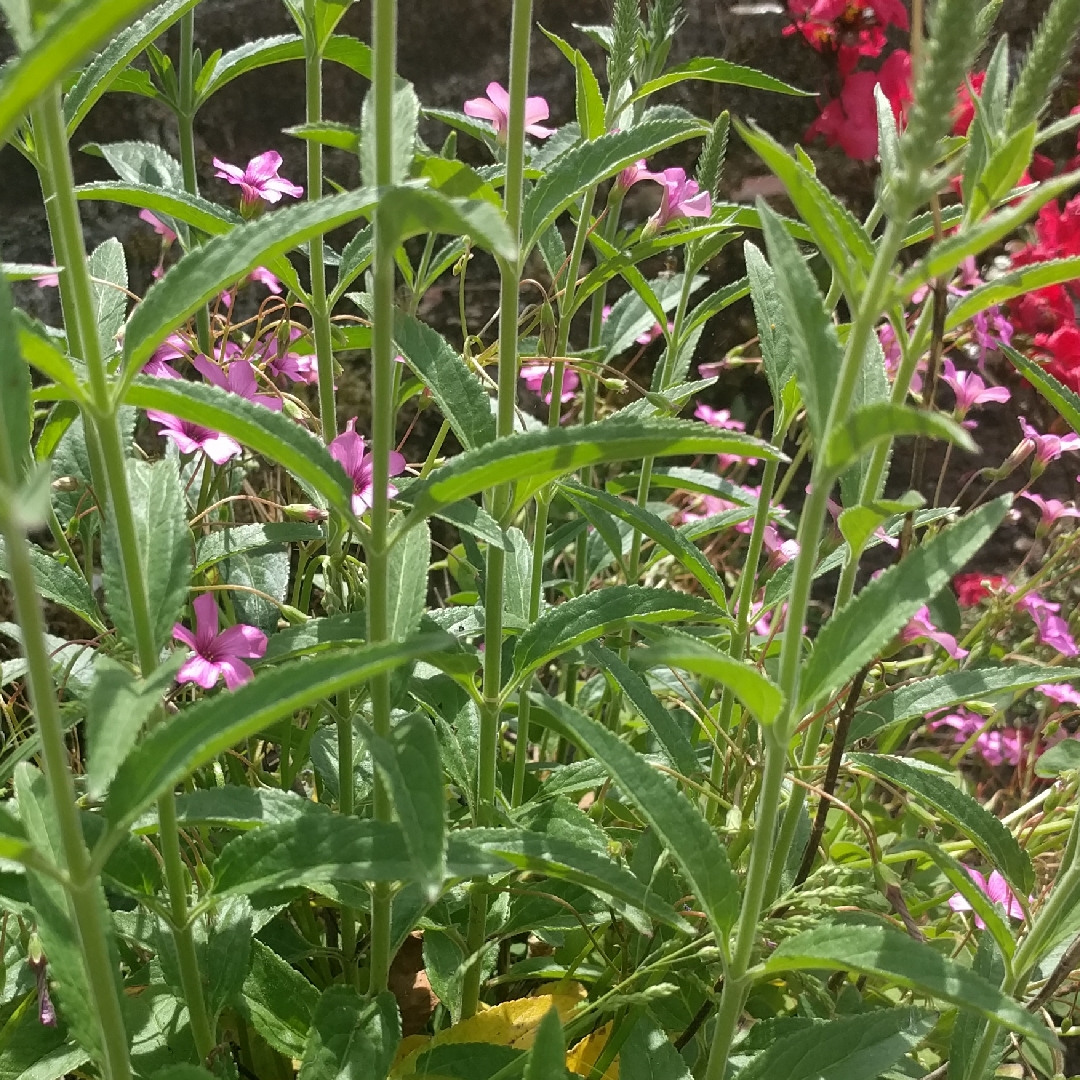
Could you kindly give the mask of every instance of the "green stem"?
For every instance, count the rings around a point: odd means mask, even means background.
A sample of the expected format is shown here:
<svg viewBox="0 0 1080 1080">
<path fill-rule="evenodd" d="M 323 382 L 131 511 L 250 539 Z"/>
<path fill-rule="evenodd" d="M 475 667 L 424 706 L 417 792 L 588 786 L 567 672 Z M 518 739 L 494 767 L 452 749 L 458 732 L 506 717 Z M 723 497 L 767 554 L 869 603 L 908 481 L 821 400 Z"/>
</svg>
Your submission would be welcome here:
<svg viewBox="0 0 1080 1080">
<path fill-rule="evenodd" d="M 59 89 L 54 87 L 52 93 L 44 96 L 35 111 L 35 130 L 40 132 L 45 158 L 55 193 L 56 219 L 70 277 L 72 309 L 90 386 L 94 422 L 121 559 L 121 566 L 133 623 L 137 656 L 142 674 L 147 677 L 157 666 L 158 654 L 127 481 L 125 456 L 96 324 L 94 299 L 77 205 Z M 214 1041 L 206 1011 L 197 960 L 187 918 L 187 892 L 182 868 L 172 792 L 159 799 L 160 837 L 169 886 L 176 945 L 196 1049 L 205 1061 L 213 1051 Z M 170 864 L 180 867 L 180 873 L 169 873 Z"/>
<path fill-rule="evenodd" d="M 483 696 L 480 724 L 476 816 L 481 824 L 490 824 L 494 815 L 502 670 L 503 611 L 505 552 L 489 544 L 486 566 Z M 532 0 L 514 0 L 511 25 L 509 99 L 504 206 L 510 234 L 520 239 L 523 201 L 526 97 L 528 88 Z M 521 253 L 512 262 L 500 260 L 500 291 L 497 438 L 506 438 L 513 432 L 518 366 L 518 336 Z M 471 894 L 467 946 L 469 956 L 475 957 L 463 980 L 461 1017 L 466 1019 L 474 1014 L 478 1005 L 482 970 L 481 955 L 486 935 L 488 901 L 486 883 L 477 881 Z M 490 512 L 503 525 L 512 505 L 512 489 L 504 483 L 493 492 Z"/>
<path fill-rule="evenodd" d="M 367 547 L 368 565 L 368 640 L 373 643 L 386 640 L 389 634 L 388 507 L 389 461 L 395 434 L 393 339 L 395 271 L 394 246 L 382 234 L 380 218 L 376 214 L 375 229 L 372 425 L 373 486 L 370 536 Z M 374 98 L 376 186 L 382 189 L 393 184 L 394 140 L 393 98 L 397 47 L 397 0 L 374 0 L 372 7 L 373 89 Z M 391 898 L 389 885 L 381 882 L 372 889 L 369 993 L 386 991 L 392 958 L 390 936 Z M 373 727 L 377 735 L 387 738 L 391 728 L 390 676 L 382 674 L 371 681 Z M 373 813 L 377 821 L 389 822 L 394 817 L 389 792 L 380 777 L 376 776 Z"/>
<path fill-rule="evenodd" d="M 311 281 L 311 315 L 318 371 L 320 414 L 324 441 L 329 444 L 337 435 L 336 403 L 335 399 L 332 343 L 326 285 L 323 242 L 321 236 L 309 241 L 309 261 Z M 308 124 L 319 124 L 323 118 L 322 56 L 315 24 L 315 0 L 305 0 L 305 56 L 306 120 Z M 323 196 L 323 147 L 316 139 L 307 142 L 307 198 L 315 202 Z M 393 177 L 388 177 L 384 182 L 389 183 Z"/>
<path fill-rule="evenodd" d="M 185 13 L 180 20 L 179 83 L 179 108 L 177 114 L 179 140 L 184 188 L 190 194 L 197 196 L 199 192 L 197 174 L 193 123 L 195 111 L 194 88 L 194 9 Z M 204 305 L 196 310 L 196 328 L 200 352 L 212 356 L 212 342 L 208 308 Z"/>
</svg>

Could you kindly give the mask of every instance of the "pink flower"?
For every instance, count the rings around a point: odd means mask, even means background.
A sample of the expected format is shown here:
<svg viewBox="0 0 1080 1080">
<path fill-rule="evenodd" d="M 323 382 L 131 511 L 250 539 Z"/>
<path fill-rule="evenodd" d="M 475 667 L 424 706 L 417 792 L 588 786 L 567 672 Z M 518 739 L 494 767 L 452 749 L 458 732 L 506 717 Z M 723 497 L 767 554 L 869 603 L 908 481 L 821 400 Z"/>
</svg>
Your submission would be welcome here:
<svg viewBox="0 0 1080 1080">
<path fill-rule="evenodd" d="M 662 177 L 647 170 L 647 160 L 642 159 L 622 170 L 616 179 L 616 186 L 618 190 L 624 193 L 635 184 L 644 180 L 653 180 L 663 183 Z"/>
<path fill-rule="evenodd" d="M 255 268 L 248 277 L 251 281 L 265 285 L 273 295 L 280 295 L 283 290 L 280 280 L 270 271 L 265 267 L 260 266 Z"/>
<path fill-rule="evenodd" d="M 365 440 L 355 432 L 356 418 L 348 420 L 345 431 L 331 442 L 329 447 L 331 455 L 341 464 L 353 483 L 352 510 L 359 517 L 372 506 L 373 488 L 372 478 L 373 457 L 365 452 Z M 401 474 L 407 465 L 404 457 L 395 451 L 390 454 L 389 473 L 392 477 Z M 390 499 L 398 493 L 394 484 L 388 484 L 387 493 Z"/>
<path fill-rule="evenodd" d="M 655 323 L 653 327 L 639 335 L 634 341 L 643 346 L 647 346 L 665 333 L 659 323 Z M 674 323 L 669 320 L 667 326 L 668 334 L 674 331 Z"/>
<path fill-rule="evenodd" d="M 1071 635 L 1067 621 L 1056 613 L 1060 611 L 1060 604 L 1047 601 L 1036 592 L 1030 592 L 1020 600 L 1018 606 L 1027 612 L 1036 624 L 1040 642 L 1053 648 L 1063 655 L 1070 657 L 1080 655 L 1080 651 Z"/>
<path fill-rule="evenodd" d="M 31 279 L 40 287 L 48 287 L 57 288 L 59 285 L 59 276 L 57 272 L 40 275 Z"/>
<path fill-rule="evenodd" d="M 773 524 L 767 524 L 763 536 L 763 544 L 770 557 L 770 566 L 775 567 L 788 563 L 798 555 L 800 548 L 798 541 L 793 538 L 782 542 L 779 532 Z"/>
<path fill-rule="evenodd" d="M 1080 705 L 1080 692 L 1068 684 L 1049 684 L 1037 685 L 1034 689 L 1059 704 L 1069 704 Z"/>
<path fill-rule="evenodd" d="M 550 404 L 552 396 L 551 380 L 554 366 L 553 362 L 522 364 L 520 368 L 520 375 L 529 390 L 541 396 L 544 402 Z M 562 392 L 560 399 L 564 403 L 572 400 L 580 382 L 577 372 L 568 367 L 563 370 Z"/>
<path fill-rule="evenodd" d="M 660 207 L 645 225 L 642 237 L 647 238 L 654 236 L 672 221 L 692 217 L 708 218 L 712 212 L 710 192 L 701 191 L 697 182 L 687 177 L 684 169 L 676 167 L 667 169 L 661 174 L 655 174 L 650 177 L 662 185 L 664 190 Z"/>
<path fill-rule="evenodd" d="M 295 383 L 311 384 L 318 381 L 317 358 L 313 355 L 302 355 L 287 348 L 283 356 L 280 352 L 280 343 L 277 335 L 270 335 L 266 339 L 261 353 L 267 375 L 274 377 L 282 376 Z M 289 332 L 290 343 L 303 336 L 303 332 L 299 327 L 293 326 Z"/>
<path fill-rule="evenodd" d="M 957 370 L 951 359 L 945 359 L 942 379 L 953 389 L 956 399 L 956 415 L 962 419 L 974 405 L 990 402 L 1006 403 L 1010 400 L 1010 391 L 1004 387 L 988 387 L 980 376 L 971 372 Z"/>
<path fill-rule="evenodd" d="M 1012 727 L 1003 731 L 989 730 L 978 735 L 974 745 L 978 754 L 992 767 L 999 767 L 1004 764 L 1015 766 L 1021 762 L 1025 741 L 1025 733 Z M 950 729 L 954 731 L 954 741 L 958 744 L 967 743 L 983 726 L 985 722 L 983 718 L 962 708 L 956 713 L 949 714 L 928 724 L 928 731 Z"/>
<path fill-rule="evenodd" d="M 217 170 L 214 175 L 242 188 L 241 208 L 251 211 L 260 201 L 272 204 L 279 202 L 284 194 L 299 199 L 303 194 L 303 188 L 279 176 L 278 171 L 282 163 L 281 155 L 274 151 L 268 151 L 252 159 L 244 170 L 234 165 L 226 163 L 215 157 L 213 163 Z"/>
<path fill-rule="evenodd" d="M 509 119 L 509 93 L 499 82 L 491 82 L 487 87 L 487 96 L 471 99 L 464 103 L 464 113 L 471 117 L 489 120 L 492 124 L 497 138 L 501 143 L 506 141 Z M 539 121 L 549 119 L 549 105 L 543 97 L 530 97 L 526 99 L 525 120 L 525 131 L 543 140 L 554 134 L 554 130 L 540 125 Z"/>
<path fill-rule="evenodd" d="M 1025 417 L 1019 415 L 1018 419 L 1024 435 L 1034 446 L 1037 463 L 1043 467 L 1050 462 L 1060 457 L 1063 452 L 1080 450 L 1080 436 L 1072 434 L 1063 437 L 1050 434 L 1042 434 L 1029 424 Z"/>
<path fill-rule="evenodd" d="M 922 639 L 930 640 L 938 644 L 952 659 L 961 659 L 969 654 L 959 646 L 954 636 L 943 631 L 936 629 L 930 621 L 928 608 L 924 606 L 919 609 L 901 633 L 901 640 L 905 642 L 911 642 Z"/>
<path fill-rule="evenodd" d="M 730 410 L 716 410 L 705 404 L 701 403 L 695 407 L 695 417 L 716 428 L 745 431 L 745 423 L 731 418 Z"/>
<path fill-rule="evenodd" d="M 1003 877 L 997 870 L 993 871 L 988 879 L 972 868 L 965 866 L 965 870 L 979 888 L 994 904 L 1002 906 L 1009 918 L 1024 919 L 1024 911 Z M 948 905 L 953 912 L 973 911 L 969 902 L 958 892 L 948 899 Z M 975 923 L 981 929 L 985 929 L 985 922 L 976 914 Z"/>
<path fill-rule="evenodd" d="M 161 237 L 164 245 L 169 245 L 177 239 L 177 234 L 168 226 L 147 209 L 144 209 L 139 212 L 139 218 L 150 225 L 155 233 Z"/>
<path fill-rule="evenodd" d="M 1040 511 L 1040 532 L 1046 532 L 1060 517 L 1069 517 L 1076 518 L 1080 517 L 1080 510 L 1057 499 L 1045 499 L 1039 495 L 1023 492 L 1022 496 L 1036 505 Z"/>
<path fill-rule="evenodd" d="M 194 634 L 180 623 L 174 624 L 173 638 L 188 645 L 195 652 L 181 668 L 177 676 L 178 684 L 193 683 L 205 689 L 211 689 L 223 677 L 228 690 L 234 690 L 253 678 L 253 670 L 240 658 L 261 658 L 265 653 L 268 638 L 262 631 L 252 625 L 238 624 L 218 633 L 219 615 L 217 603 L 212 593 L 202 593 L 193 602 L 197 629 Z"/>
<path fill-rule="evenodd" d="M 158 434 L 173 441 L 181 452 L 187 454 L 202 452 L 216 464 L 221 465 L 242 453 L 241 445 L 230 437 L 158 410 L 147 410 L 147 418 L 160 425 Z"/>
<path fill-rule="evenodd" d="M 700 378 L 707 379 L 718 377 L 727 365 L 725 360 L 711 362 L 699 363 L 698 369 Z"/>
<path fill-rule="evenodd" d="M 192 363 L 201 374 L 211 383 L 248 400 L 264 406 L 274 411 L 282 411 L 281 398 L 256 394 L 257 383 L 253 367 L 247 360 L 233 360 L 225 371 L 206 357 L 200 355 L 193 358 Z"/>
</svg>

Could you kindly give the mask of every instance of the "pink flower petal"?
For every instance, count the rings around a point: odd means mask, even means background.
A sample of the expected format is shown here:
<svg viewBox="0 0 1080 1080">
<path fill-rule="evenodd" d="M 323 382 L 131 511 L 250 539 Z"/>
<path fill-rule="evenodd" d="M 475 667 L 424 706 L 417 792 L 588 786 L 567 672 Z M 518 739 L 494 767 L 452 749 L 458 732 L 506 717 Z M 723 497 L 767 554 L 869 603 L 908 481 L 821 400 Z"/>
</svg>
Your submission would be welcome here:
<svg viewBox="0 0 1080 1080">
<path fill-rule="evenodd" d="M 215 652 L 221 660 L 226 656 L 260 658 L 265 654 L 268 639 L 264 632 L 253 626 L 245 624 L 236 624 L 220 633 L 215 640 Z"/>
<path fill-rule="evenodd" d="M 216 684 L 219 677 L 219 666 L 197 654 L 195 654 L 184 663 L 177 675 L 177 684 L 193 683 L 205 689 L 212 689 Z"/>
</svg>

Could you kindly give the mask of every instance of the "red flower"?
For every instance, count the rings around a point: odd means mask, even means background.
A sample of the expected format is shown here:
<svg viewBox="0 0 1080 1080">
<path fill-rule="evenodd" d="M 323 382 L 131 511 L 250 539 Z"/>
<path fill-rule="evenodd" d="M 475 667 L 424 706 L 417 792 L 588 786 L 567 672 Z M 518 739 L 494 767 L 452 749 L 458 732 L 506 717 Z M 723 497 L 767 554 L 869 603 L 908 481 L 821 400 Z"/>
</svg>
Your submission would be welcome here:
<svg viewBox="0 0 1080 1080">
<path fill-rule="evenodd" d="M 837 54 L 839 72 L 844 78 L 853 72 L 861 57 L 878 57 L 886 45 L 884 29 L 890 25 L 896 25 L 904 29 L 908 27 L 907 13 L 901 0 L 871 0 L 867 3 L 856 3 L 849 0 L 789 0 L 789 11 L 796 21 L 784 30 L 785 35 L 800 33 L 811 47 L 820 52 Z"/>
<path fill-rule="evenodd" d="M 1007 583 L 1007 579 L 1001 575 L 968 573 L 954 576 L 953 585 L 957 593 L 959 605 L 967 607 L 975 606 L 982 600 L 990 597 L 992 593 L 1002 589 Z"/>
<path fill-rule="evenodd" d="M 960 136 L 967 134 L 975 115 L 975 107 L 971 92 L 973 89 L 976 96 L 980 96 L 986 76 L 985 72 L 971 74 L 970 85 L 966 82 L 959 88 L 957 96 L 957 105 L 953 113 L 954 122 L 952 134 Z"/>
<path fill-rule="evenodd" d="M 878 84 L 890 102 L 898 122 L 902 120 L 907 104 L 911 99 L 911 69 L 910 56 L 905 50 L 895 50 L 884 63 L 879 73 L 856 72 L 845 79 L 840 96 L 829 103 L 807 131 L 805 137 L 808 141 L 819 135 L 824 136 L 830 146 L 839 145 L 847 156 L 856 160 L 872 160 L 878 152 L 878 131 L 874 89 Z"/>
<path fill-rule="evenodd" d="M 1058 284 L 1042 288 L 1026 294 L 1010 304 L 1010 317 L 1015 327 L 1026 334 L 1043 336 L 1051 334 L 1061 326 L 1075 322 L 1073 303 L 1063 285 Z"/>
<path fill-rule="evenodd" d="M 1050 358 L 1046 365 L 1047 370 L 1059 381 L 1077 393 L 1080 393 L 1080 330 L 1074 324 L 1070 323 L 1060 327 L 1051 334 L 1037 334 L 1034 339 L 1036 347 L 1049 354 Z"/>
</svg>

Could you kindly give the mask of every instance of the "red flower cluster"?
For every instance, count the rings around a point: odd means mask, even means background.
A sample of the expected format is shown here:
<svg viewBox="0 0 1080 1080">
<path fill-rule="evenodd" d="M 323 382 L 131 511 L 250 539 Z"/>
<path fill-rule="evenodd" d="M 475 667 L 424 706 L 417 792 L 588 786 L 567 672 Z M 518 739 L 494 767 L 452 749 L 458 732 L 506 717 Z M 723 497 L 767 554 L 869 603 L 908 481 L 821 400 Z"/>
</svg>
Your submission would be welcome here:
<svg viewBox="0 0 1080 1080">
<path fill-rule="evenodd" d="M 911 60 L 906 50 L 896 50 L 886 60 L 878 72 L 854 70 L 863 57 L 877 58 L 886 45 L 885 30 L 890 25 L 908 29 L 908 15 L 901 0 L 866 0 L 862 2 L 847 0 L 788 0 L 789 11 L 795 22 L 783 31 L 787 35 L 798 33 L 817 51 L 835 58 L 842 83 L 840 93 L 828 103 L 806 133 L 807 141 L 822 134 L 830 146 L 840 146 L 846 155 L 856 160 L 872 160 L 878 152 L 878 134 L 875 89 L 878 85 L 891 104 L 898 123 L 902 121 L 907 104 L 911 99 Z"/>
<path fill-rule="evenodd" d="M 1080 278 L 1067 283 L 1048 286 L 1026 294 L 1010 304 L 1010 315 L 1016 329 L 1031 336 L 1037 350 L 1045 357 L 1047 370 L 1057 379 L 1076 392 L 1080 392 L 1080 329 L 1077 325 L 1075 300 L 1080 299 Z M 1063 210 L 1055 200 L 1041 209 L 1036 224 L 1036 240 L 1014 254 L 1011 260 L 1016 267 L 1080 255 L 1080 195 L 1067 202 Z"/>
</svg>

